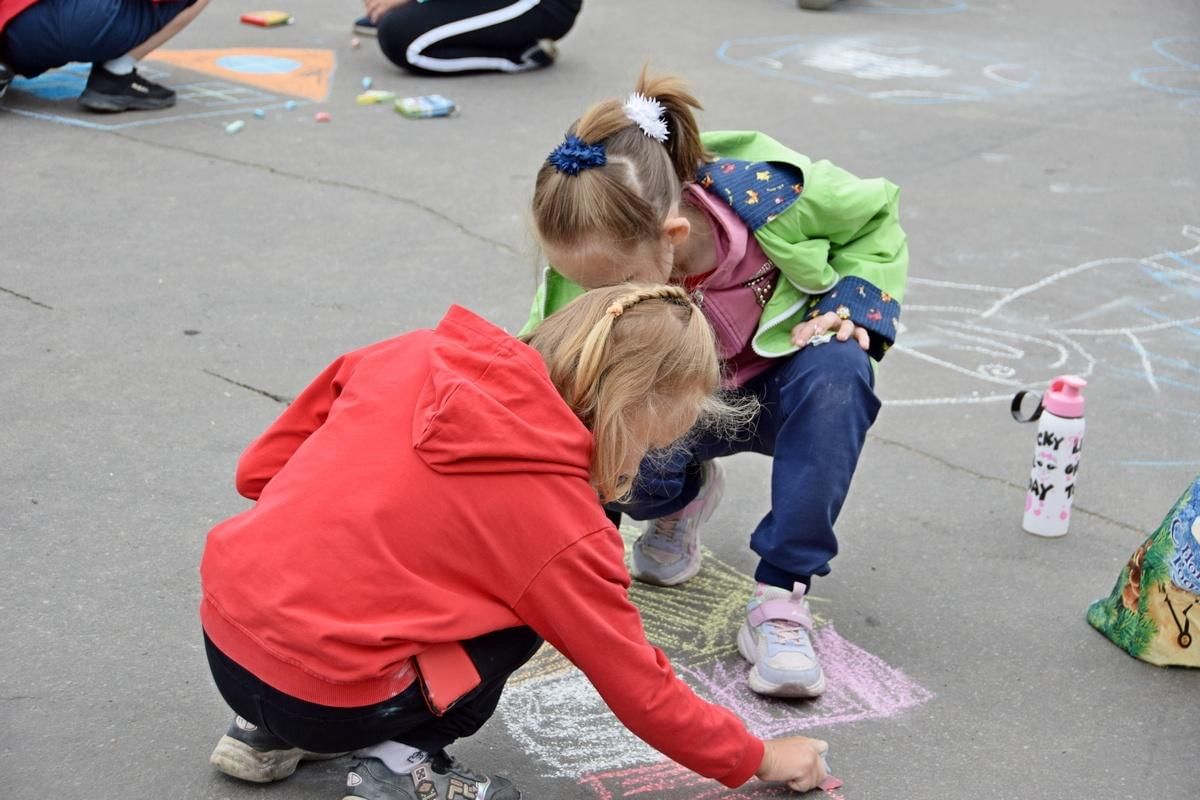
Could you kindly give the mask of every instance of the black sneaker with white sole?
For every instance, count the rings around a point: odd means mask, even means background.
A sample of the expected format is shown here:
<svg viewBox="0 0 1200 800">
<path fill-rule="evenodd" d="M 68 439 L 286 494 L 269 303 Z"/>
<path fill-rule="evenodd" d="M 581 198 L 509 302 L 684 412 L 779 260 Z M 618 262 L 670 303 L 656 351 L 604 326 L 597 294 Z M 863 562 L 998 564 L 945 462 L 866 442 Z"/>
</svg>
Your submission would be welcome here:
<svg viewBox="0 0 1200 800">
<path fill-rule="evenodd" d="M 393 773 L 382 760 L 371 757 L 362 757 L 350 767 L 347 778 L 347 785 L 343 800 L 520 800 L 522 794 L 504 777 L 482 775 L 465 767 L 442 750 L 415 767 L 410 774 Z"/>
<path fill-rule="evenodd" d="M 346 753 L 321 754 L 296 748 L 241 717 L 237 716 L 224 736 L 222 736 L 210 757 L 210 763 L 223 773 L 242 780 L 258 783 L 268 783 L 286 778 L 294 773 L 300 761 L 334 759 Z"/>
<path fill-rule="evenodd" d="M 92 67 L 85 90 L 77 101 L 85 109 L 96 112 L 120 112 L 130 110 L 154 110 L 168 108 L 176 103 L 175 91 L 141 77 L 136 70 L 124 75 L 113 74 L 97 62 Z"/>
</svg>

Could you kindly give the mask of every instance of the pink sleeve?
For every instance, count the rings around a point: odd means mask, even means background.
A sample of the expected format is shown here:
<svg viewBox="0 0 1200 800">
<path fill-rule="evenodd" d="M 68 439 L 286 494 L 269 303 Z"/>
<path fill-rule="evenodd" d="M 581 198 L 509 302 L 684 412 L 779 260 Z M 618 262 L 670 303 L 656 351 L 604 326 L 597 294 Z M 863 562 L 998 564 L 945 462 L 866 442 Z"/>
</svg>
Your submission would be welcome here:
<svg viewBox="0 0 1200 800">
<path fill-rule="evenodd" d="M 637 736 L 679 764 L 733 788 L 749 780 L 761 765 L 764 744 L 748 732 L 741 720 L 725 708 L 702 700 L 675 674 L 664 653 L 647 641 L 637 608 L 628 599 L 629 575 L 624 565 L 622 541 L 613 528 L 590 534 L 555 556 L 529 584 L 515 607 L 518 616 L 585 673 L 614 714 Z"/>
</svg>

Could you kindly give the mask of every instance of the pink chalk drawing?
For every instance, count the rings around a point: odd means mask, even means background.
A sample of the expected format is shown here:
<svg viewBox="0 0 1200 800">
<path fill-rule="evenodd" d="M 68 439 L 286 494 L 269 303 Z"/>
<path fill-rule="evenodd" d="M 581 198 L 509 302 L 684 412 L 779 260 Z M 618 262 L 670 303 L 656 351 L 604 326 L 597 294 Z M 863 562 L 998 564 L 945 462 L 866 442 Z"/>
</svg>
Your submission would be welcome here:
<svg viewBox="0 0 1200 800">
<path fill-rule="evenodd" d="M 663 589 L 635 584 L 630 595 L 641 610 L 648 637 L 668 653 L 678 675 L 702 698 L 726 707 L 740 716 L 755 736 L 769 738 L 865 720 L 890 718 L 931 699 L 934 695 L 899 670 L 842 637 L 824 615 L 816 611 L 814 641 L 829 684 L 823 697 L 809 701 L 786 701 L 759 696 L 750 691 L 745 678 L 749 667 L 732 645 L 754 582 L 704 548 L 704 571 L 685 586 Z M 545 648 L 533 661 L 514 676 L 500 702 L 498 717 L 511 737 L 538 764 L 542 775 L 575 780 L 598 799 L 650 797 L 668 800 L 709 800 L 795 796 L 780 787 L 753 783 L 734 791 L 672 763 L 629 732 L 609 710 L 584 675 L 553 649 Z M 621 530 L 628 540 L 637 536 L 637 530 Z M 812 597 L 818 607 L 829 601 Z"/>
<path fill-rule="evenodd" d="M 700 695 L 737 713 L 746 723 L 749 730 L 762 739 L 799 733 L 810 729 L 845 724 L 863 720 L 889 718 L 931 699 L 932 694 L 900 671 L 842 637 L 830 623 L 814 631 L 814 646 L 820 657 L 828 683 L 827 691 L 817 700 L 789 702 L 761 697 L 750 690 L 745 679 L 745 664 L 719 661 L 701 669 L 676 667 Z"/>
<path fill-rule="evenodd" d="M 779 785 L 751 783 L 737 790 L 731 790 L 716 782 L 704 778 L 672 762 L 666 761 L 660 763 L 586 776 L 579 781 L 581 785 L 593 791 L 596 800 L 616 800 L 626 798 L 653 798 L 659 800 L 674 798 L 693 800 L 741 800 L 745 798 L 795 797 L 795 793 L 788 791 Z"/>
</svg>

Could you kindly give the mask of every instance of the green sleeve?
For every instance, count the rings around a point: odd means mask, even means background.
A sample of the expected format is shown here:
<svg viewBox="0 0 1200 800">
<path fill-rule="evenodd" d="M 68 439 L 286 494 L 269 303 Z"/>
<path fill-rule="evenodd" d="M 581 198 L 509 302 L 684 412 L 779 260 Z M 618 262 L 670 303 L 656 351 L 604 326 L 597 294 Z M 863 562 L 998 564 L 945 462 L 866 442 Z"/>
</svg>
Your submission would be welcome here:
<svg viewBox="0 0 1200 800">
<path fill-rule="evenodd" d="M 544 269 L 543 279 L 535 294 L 529 318 L 517 335 L 522 337 L 533 331 L 546 317 L 565 306 L 571 301 L 585 292 L 583 288 L 560 275 L 550 265 Z"/>
<path fill-rule="evenodd" d="M 804 192 L 790 208 L 756 232 L 759 243 L 793 285 L 810 295 L 829 291 L 841 277 L 855 277 L 866 281 L 899 301 L 903 299 L 907 275 L 908 257 L 906 237 L 898 222 L 898 187 L 883 178 L 861 179 L 827 161 L 817 161 L 806 170 Z"/>
</svg>

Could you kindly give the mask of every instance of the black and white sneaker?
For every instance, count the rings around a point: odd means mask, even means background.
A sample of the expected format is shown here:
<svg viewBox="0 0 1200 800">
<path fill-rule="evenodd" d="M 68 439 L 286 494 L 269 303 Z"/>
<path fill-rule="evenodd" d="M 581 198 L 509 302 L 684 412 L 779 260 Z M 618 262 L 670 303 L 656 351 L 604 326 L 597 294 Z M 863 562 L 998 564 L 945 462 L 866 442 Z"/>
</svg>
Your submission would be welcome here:
<svg viewBox="0 0 1200 800">
<path fill-rule="evenodd" d="M 351 766 L 347 778 L 347 786 L 343 800 L 460 800 L 466 798 L 473 800 L 520 800 L 521 794 L 507 779 L 497 776 L 488 777 L 475 772 L 463 766 L 452 757 L 441 751 L 415 767 L 410 774 L 393 773 L 379 758 L 363 757 Z"/>
<path fill-rule="evenodd" d="M 85 90 L 77 101 L 85 109 L 96 112 L 120 112 L 130 110 L 154 110 L 167 108 L 175 105 L 176 99 L 175 91 L 141 77 L 135 68 L 130 74 L 118 75 L 110 72 L 97 62 L 92 67 Z"/>
<path fill-rule="evenodd" d="M 522 63 L 535 67 L 549 67 L 557 60 L 559 53 L 556 42 L 551 39 L 541 39 L 532 47 L 521 55 Z"/>
<path fill-rule="evenodd" d="M 0 61 L 0 98 L 3 98 L 14 76 L 14 74 L 10 68 L 5 64 Z"/>
<path fill-rule="evenodd" d="M 286 778 L 294 773 L 301 760 L 326 760 L 339 757 L 345 753 L 321 754 L 294 747 L 237 715 L 226 734 L 222 736 L 210 757 L 210 763 L 223 773 L 239 779 L 257 783 L 268 783 Z"/>
</svg>

